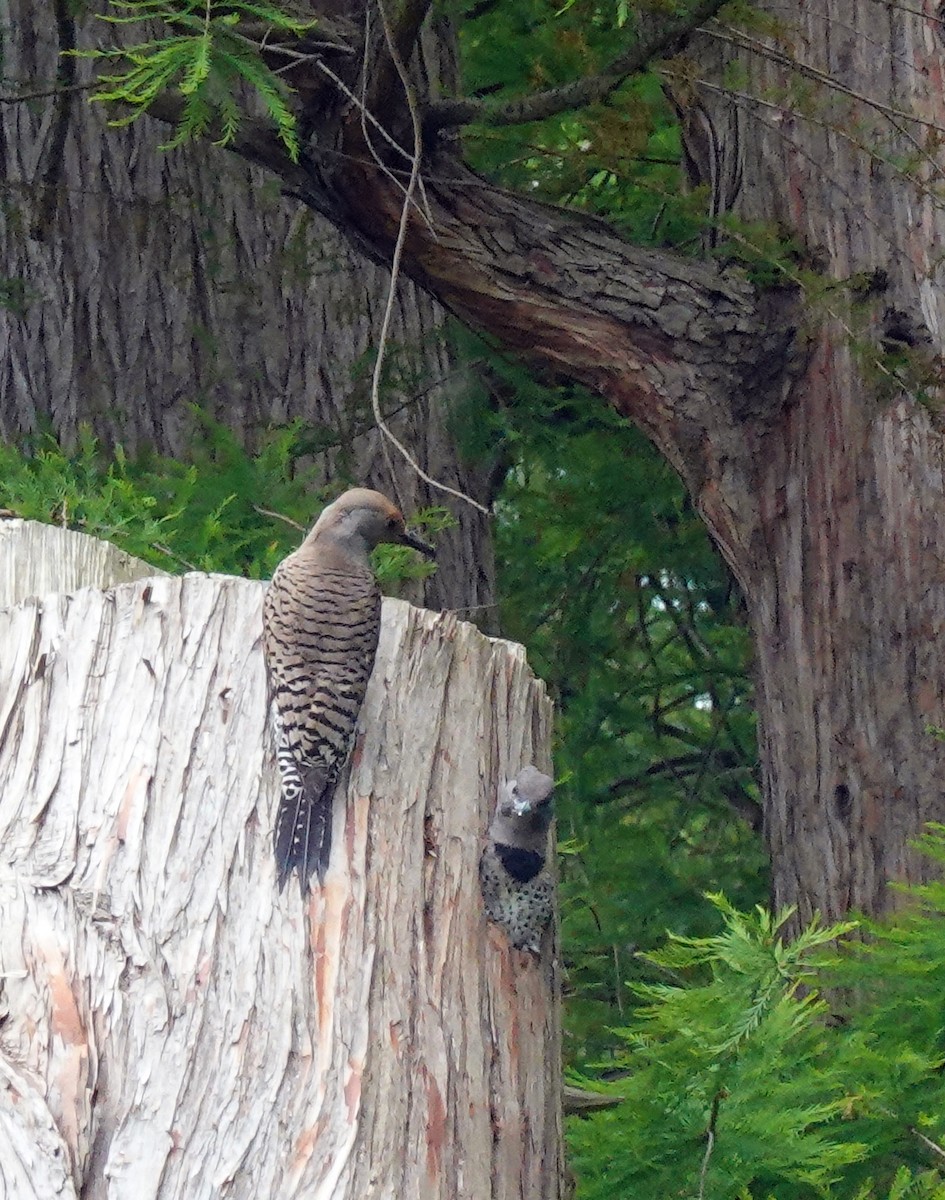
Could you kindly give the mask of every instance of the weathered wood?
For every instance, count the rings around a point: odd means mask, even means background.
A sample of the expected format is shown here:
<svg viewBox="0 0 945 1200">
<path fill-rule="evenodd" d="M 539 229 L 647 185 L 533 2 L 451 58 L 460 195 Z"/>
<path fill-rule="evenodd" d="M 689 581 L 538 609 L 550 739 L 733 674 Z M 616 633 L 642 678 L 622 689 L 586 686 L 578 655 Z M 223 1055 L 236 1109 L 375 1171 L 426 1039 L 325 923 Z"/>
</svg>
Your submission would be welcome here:
<svg viewBox="0 0 945 1200">
<path fill-rule="evenodd" d="M 103 587 L 153 576 L 163 576 L 167 573 L 123 551 L 109 543 L 82 533 L 38 522 L 15 519 L 0 520 L 0 608 L 8 607 L 32 596 L 40 596 L 52 592 L 69 592 L 85 586 Z"/>
<path fill-rule="evenodd" d="M 625 1101 L 623 1096 L 599 1093 L 565 1084 L 563 1090 L 563 1107 L 566 1115 L 587 1115 L 591 1113 L 616 1107 Z"/>
<path fill-rule="evenodd" d="M 553 944 L 539 961 L 510 949 L 483 917 L 476 867 L 498 780 L 530 759 L 547 770 L 551 707 L 518 646 L 488 639 L 457 619 L 385 601 L 382 641 L 336 812 L 334 856 L 324 889 L 303 901 L 294 880 L 279 897 L 270 842 L 278 785 L 268 730 L 259 630 L 263 584 L 190 574 L 37 599 L 0 613 L 0 958 L 5 1019 L 0 1028 L 0 1178 L 17 1200 L 239 1197 L 555 1199 L 562 1172 L 557 964 Z"/>
</svg>

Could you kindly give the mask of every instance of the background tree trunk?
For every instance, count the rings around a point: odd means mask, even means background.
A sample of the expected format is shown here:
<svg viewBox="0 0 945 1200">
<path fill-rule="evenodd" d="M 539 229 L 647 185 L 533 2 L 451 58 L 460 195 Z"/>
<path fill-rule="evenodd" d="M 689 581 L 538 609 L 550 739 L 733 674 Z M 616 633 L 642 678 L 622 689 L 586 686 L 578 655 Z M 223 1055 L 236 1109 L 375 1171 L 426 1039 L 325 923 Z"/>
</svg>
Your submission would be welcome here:
<svg viewBox="0 0 945 1200">
<path fill-rule="evenodd" d="M 494 565 L 489 524 L 480 512 L 424 484 L 394 450 L 385 455 L 370 409 L 367 366 L 376 342 L 390 275 L 355 252 L 316 214 L 283 197 L 278 181 L 212 145 L 161 151 L 169 131 L 151 120 L 109 130 L 107 112 L 80 92 L 0 106 L 0 169 L 4 201 L 0 208 L 0 384 L 0 437 L 9 441 L 46 426 L 68 442 L 85 421 L 103 440 L 180 456 L 194 433 L 193 404 L 253 445 L 266 427 L 302 417 L 312 427 L 313 445 L 333 447 L 320 454 L 327 480 L 338 476 L 390 493 L 408 513 L 432 504 L 449 506 L 460 520 L 439 539 L 438 572 L 412 588 L 409 598 L 435 608 L 459 608 L 496 630 Z M 398 382 L 384 393 L 393 429 L 430 475 L 485 502 L 491 498 L 490 464 L 463 462 L 451 427 L 452 399 L 467 386 L 464 370 L 443 341 L 444 310 L 406 279 L 398 290 L 389 361 Z M 73 19 L 64 0 L 50 6 L 12 0 L 1 17 L 3 94 L 44 92 L 60 84 L 93 79 L 94 63 L 58 57 L 70 45 L 89 45 L 96 21 Z"/>
<path fill-rule="evenodd" d="M 783 32 L 777 42 L 726 30 L 700 47 L 710 85 L 701 96 L 720 127 L 729 127 L 731 108 L 740 108 L 745 173 L 738 213 L 751 221 L 776 222 L 804 247 L 798 278 L 812 266 L 821 280 L 840 283 L 820 299 L 807 295 L 813 333 L 809 362 L 779 414 L 759 436 L 749 489 L 756 512 L 732 556 L 748 598 L 756 638 L 766 813 L 776 903 L 797 903 L 804 918 L 817 908 L 831 920 L 853 907 L 875 912 L 888 904 L 888 880 L 920 880 L 932 865 L 908 846 L 926 821 L 945 819 L 945 747 L 927 728 L 945 724 L 945 473 L 939 412 L 945 309 L 940 139 L 934 127 L 945 126 L 941 20 L 935 5 L 927 18 L 902 6 L 830 0 L 822 4 L 771 7 Z M 740 75 L 750 80 L 744 97 L 711 90 Z M 900 118 L 861 98 L 917 118 Z"/>
<path fill-rule="evenodd" d="M 498 782 L 528 760 L 549 767 L 550 706 L 517 646 L 487 639 L 467 624 L 386 600 L 381 643 L 351 762 L 336 803 L 333 862 L 324 888 L 302 902 L 295 880 L 278 895 L 270 834 L 278 785 L 268 730 L 259 632 L 262 584 L 191 574 L 43 597 L 0 613 L 0 790 L 0 956 L 4 1017 L 0 1032 L 0 1163 L 16 1197 L 151 1198 L 429 1197 L 555 1200 L 562 1172 L 559 988 L 554 934 L 549 933 L 541 961 L 512 950 L 483 916 L 476 866 Z"/>
</svg>

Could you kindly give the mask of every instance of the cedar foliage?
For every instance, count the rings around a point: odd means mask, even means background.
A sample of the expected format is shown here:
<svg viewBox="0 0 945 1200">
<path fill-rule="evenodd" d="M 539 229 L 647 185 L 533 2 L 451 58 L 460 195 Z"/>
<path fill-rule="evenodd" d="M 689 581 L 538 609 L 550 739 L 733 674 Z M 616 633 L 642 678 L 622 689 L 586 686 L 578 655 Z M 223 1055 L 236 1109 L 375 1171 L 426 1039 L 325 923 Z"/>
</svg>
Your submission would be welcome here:
<svg viewBox="0 0 945 1200">
<path fill-rule="evenodd" d="M 298 545 L 314 514 L 342 488 L 327 493 L 314 466 L 299 465 L 311 442 L 310 431 L 301 420 L 265 432 L 255 455 L 246 452 L 232 432 L 193 409 L 194 433 L 187 462 L 144 451 L 133 459 L 119 446 L 108 452 L 85 427 L 73 448 L 64 450 L 49 433 L 25 440 L 18 446 L 0 446 L 0 504 L 23 518 L 58 523 L 113 542 L 130 553 L 167 571 L 200 570 L 268 579 L 280 560 Z M 392 593 L 400 580 L 425 576 L 434 568 L 403 547 L 378 547 L 375 560 L 381 587 Z M 431 535 L 450 522 L 445 510 L 432 508 L 411 517 Z"/>
<path fill-rule="evenodd" d="M 584 1197 L 648 1198 L 677 1195 L 729 1200 L 813 1200 L 816 1196 L 860 1200 L 945 1197 L 945 1008 L 945 882 L 903 889 L 903 910 L 886 922 L 852 922 L 826 929 L 814 922 L 791 942 L 779 935 L 790 911 L 773 917 L 763 908 L 741 913 L 720 896 L 711 897 L 723 920 L 722 933 L 701 939 L 671 936 L 663 949 L 644 957 L 653 971 L 651 981 L 634 987 L 642 1005 L 622 1030 L 624 1075 L 613 1087 L 625 1100 L 620 1107 L 573 1126 L 572 1143 Z M 924 850 L 945 866 L 945 827 L 935 827 L 923 839 Z"/>
<path fill-rule="evenodd" d="M 114 125 L 126 125 L 148 111 L 156 99 L 167 91 L 178 92 L 183 102 L 180 119 L 167 148 L 207 136 L 223 147 L 233 140 L 242 116 L 240 85 L 247 87 L 273 122 L 292 162 L 298 161 L 300 150 L 295 117 L 289 103 L 290 88 L 261 58 L 259 44 L 244 32 L 246 21 L 263 26 L 269 35 L 300 38 L 316 24 L 312 19 L 303 19 L 263 0 L 112 0 L 101 19 L 110 25 L 145 29 L 145 39 L 133 43 L 77 52 L 79 56 L 103 61 L 103 73 L 90 99 L 127 107 L 128 111 L 109 122 Z M 147 37 L 157 21 L 167 27 L 165 36 Z"/>
</svg>

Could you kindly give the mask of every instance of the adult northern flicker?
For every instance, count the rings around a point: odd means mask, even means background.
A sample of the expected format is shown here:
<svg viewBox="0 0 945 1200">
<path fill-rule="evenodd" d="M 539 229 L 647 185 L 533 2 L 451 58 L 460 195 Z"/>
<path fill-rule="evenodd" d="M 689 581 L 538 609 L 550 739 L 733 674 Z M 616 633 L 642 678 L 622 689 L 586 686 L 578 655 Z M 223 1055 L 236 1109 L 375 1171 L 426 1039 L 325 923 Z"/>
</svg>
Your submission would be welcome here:
<svg viewBox="0 0 945 1200">
<path fill-rule="evenodd" d="M 348 753 L 375 656 L 380 629 L 381 597 L 368 557 L 378 543 L 402 543 L 432 557 L 433 549 L 406 532 L 402 514 L 386 497 L 372 489 L 351 489 L 325 508 L 301 546 L 278 565 L 266 594 L 263 613 L 264 652 L 278 728 L 277 756 L 282 775 L 282 796 L 276 821 L 274 845 L 280 891 L 294 868 L 298 871 L 303 892 L 314 871 L 323 883 L 330 853 L 334 785 Z"/>
<path fill-rule="evenodd" d="M 529 764 L 521 769 L 515 779 L 506 781 L 500 789 L 498 805 L 488 833 L 488 842 L 480 861 L 480 881 L 487 915 L 505 931 L 514 947 L 539 953 L 541 938 L 554 910 L 554 882 L 546 861 L 549 828 L 553 814 L 552 798 L 553 780 Z"/>
</svg>

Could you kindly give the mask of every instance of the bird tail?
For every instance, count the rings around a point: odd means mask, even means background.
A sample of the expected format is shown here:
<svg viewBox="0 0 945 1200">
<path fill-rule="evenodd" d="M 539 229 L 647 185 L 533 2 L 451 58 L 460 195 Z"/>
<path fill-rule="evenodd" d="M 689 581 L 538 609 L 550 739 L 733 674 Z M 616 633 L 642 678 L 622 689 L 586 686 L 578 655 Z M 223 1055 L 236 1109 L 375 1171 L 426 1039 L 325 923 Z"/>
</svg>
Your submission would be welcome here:
<svg viewBox="0 0 945 1200">
<path fill-rule="evenodd" d="M 281 893 L 293 869 L 298 871 L 301 888 L 304 895 L 313 873 L 317 875 L 319 885 L 323 884 L 330 857 L 332 829 L 332 805 L 335 776 L 322 765 L 300 769 L 293 787 L 285 786 L 276 821 L 274 844 L 278 884 Z"/>
</svg>

